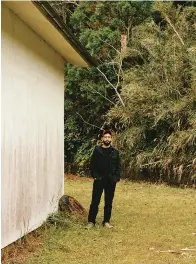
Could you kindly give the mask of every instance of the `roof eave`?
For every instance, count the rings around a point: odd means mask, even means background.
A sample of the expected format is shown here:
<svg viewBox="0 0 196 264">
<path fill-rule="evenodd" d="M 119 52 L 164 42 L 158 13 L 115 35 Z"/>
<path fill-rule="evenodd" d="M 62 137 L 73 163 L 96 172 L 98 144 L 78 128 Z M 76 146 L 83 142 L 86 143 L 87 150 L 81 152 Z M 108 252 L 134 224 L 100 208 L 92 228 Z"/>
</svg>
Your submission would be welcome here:
<svg viewBox="0 0 196 264">
<path fill-rule="evenodd" d="M 98 62 L 94 59 L 82 45 L 75 37 L 68 27 L 66 25 L 62 20 L 61 18 L 51 6 L 47 1 L 32 1 L 32 2 L 46 18 L 58 31 L 66 40 L 81 57 L 85 60 L 89 67 L 90 66 L 98 66 Z"/>
</svg>

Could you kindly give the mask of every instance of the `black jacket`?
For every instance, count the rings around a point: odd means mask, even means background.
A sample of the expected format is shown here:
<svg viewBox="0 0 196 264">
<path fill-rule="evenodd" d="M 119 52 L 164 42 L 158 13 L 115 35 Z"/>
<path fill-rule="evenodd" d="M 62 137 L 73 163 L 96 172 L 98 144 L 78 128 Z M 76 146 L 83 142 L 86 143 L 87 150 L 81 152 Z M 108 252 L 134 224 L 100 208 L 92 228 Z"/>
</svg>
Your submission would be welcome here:
<svg viewBox="0 0 196 264">
<path fill-rule="evenodd" d="M 103 179 L 104 172 L 102 167 L 104 156 L 101 146 L 96 146 L 91 157 L 90 167 L 91 175 L 93 178 L 100 179 L 100 180 Z M 110 156 L 109 169 L 109 175 L 108 176 L 111 181 L 116 182 L 120 180 L 121 165 L 120 162 L 119 151 L 113 147 L 110 148 L 112 148 Z"/>
</svg>

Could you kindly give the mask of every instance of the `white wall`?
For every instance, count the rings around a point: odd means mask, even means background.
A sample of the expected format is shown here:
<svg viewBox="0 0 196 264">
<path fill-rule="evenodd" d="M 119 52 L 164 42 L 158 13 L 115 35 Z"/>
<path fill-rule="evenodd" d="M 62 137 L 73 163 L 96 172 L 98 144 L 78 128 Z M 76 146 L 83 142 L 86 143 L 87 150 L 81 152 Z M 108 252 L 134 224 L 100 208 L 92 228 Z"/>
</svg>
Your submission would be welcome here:
<svg viewBox="0 0 196 264">
<path fill-rule="evenodd" d="M 19 238 L 25 233 L 38 227 L 46 219 L 47 215 L 57 209 L 58 200 L 63 193 L 63 177 L 64 124 L 64 63 L 62 58 L 47 44 L 41 39 L 15 15 L 6 7 L 2 4 L 2 122 L 1 126 L 2 132 L 2 231 L 2 248 Z"/>
</svg>

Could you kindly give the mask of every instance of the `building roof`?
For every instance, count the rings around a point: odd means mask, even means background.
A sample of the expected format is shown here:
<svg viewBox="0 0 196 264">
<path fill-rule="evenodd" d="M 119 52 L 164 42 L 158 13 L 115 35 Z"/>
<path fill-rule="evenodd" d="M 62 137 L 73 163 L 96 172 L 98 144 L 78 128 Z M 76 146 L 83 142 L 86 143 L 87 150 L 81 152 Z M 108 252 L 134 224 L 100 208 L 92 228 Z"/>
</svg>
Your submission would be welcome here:
<svg viewBox="0 0 196 264">
<path fill-rule="evenodd" d="M 54 26 L 63 36 L 81 56 L 88 64 L 90 66 L 96 66 L 97 64 L 97 62 L 89 53 L 80 42 L 79 42 L 71 31 L 63 21 L 62 18 L 61 18 L 50 4 L 48 1 L 33 1 L 34 4 L 43 14 Z"/>
<path fill-rule="evenodd" d="M 3 1 L 2 3 L 4 4 L 25 23 L 38 35 L 63 57 L 66 62 L 78 66 L 85 67 L 94 66 L 98 65 L 97 61 L 93 58 L 77 39 L 54 9 L 49 3 L 49 1 Z"/>
</svg>

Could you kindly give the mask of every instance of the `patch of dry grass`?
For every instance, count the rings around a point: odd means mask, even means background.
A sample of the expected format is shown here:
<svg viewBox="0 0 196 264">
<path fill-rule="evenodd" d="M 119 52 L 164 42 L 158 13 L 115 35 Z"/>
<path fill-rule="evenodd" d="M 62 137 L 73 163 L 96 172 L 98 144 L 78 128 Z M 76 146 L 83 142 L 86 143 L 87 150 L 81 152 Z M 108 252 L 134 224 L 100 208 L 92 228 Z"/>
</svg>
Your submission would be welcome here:
<svg viewBox="0 0 196 264">
<path fill-rule="evenodd" d="M 38 253 L 37 249 L 42 247 L 44 243 L 43 231 L 42 227 L 27 235 L 1 250 L 1 263 L 4 264 L 11 264 L 24 263 L 29 257 L 30 256 L 36 255 Z"/>
<path fill-rule="evenodd" d="M 64 229 L 51 226 L 45 233 L 44 246 L 37 250 L 36 255 L 32 256 L 25 262 L 20 262 L 27 264 L 82 264 L 143 264 L 181 264 L 183 263 L 196 264 L 196 208 L 195 204 L 196 198 L 196 192 L 192 189 L 181 189 L 173 188 L 162 185 L 155 185 L 134 183 L 122 181 L 118 184 L 114 201 L 112 223 L 116 227 L 112 230 L 104 229 L 101 225 L 103 213 L 103 198 L 100 207 L 100 211 L 97 220 L 97 226 L 95 229 L 88 231 L 84 229 L 84 221 L 75 221 L 71 223 L 69 227 Z M 76 198 L 87 210 L 91 199 L 92 181 L 83 179 L 73 180 L 67 179 L 65 182 L 65 193 Z M 173 250 L 175 252 L 158 252 L 157 251 Z M 193 250 L 178 251 L 185 248 Z"/>
</svg>

